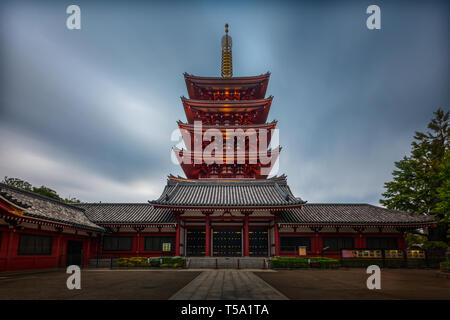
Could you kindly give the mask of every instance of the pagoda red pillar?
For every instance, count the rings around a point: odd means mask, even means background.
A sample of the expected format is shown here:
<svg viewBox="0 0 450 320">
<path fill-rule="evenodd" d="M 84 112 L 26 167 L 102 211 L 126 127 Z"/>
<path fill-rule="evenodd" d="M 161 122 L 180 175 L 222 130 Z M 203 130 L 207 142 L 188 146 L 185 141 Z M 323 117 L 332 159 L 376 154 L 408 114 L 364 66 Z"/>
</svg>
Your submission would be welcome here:
<svg viewBox="0 0 450 320">
<path fill-rule="evenodd" d="M 87 240 L 86 250 L 85 257 L 85 265 L 89 265 L 90 254 L 91 248 L 91 235 L 90 233 L 88 234 L 89 236 Z"/>
<path fill-rule="evenodd" d="M 205 219 L 205 233 L 206 231 L 205 240 L 205 256 L 211 256 L 211 242 L 210 217 L 208 214 Z"/>
<path fill-rule="evenodd" d="M 181 227 L 180 223 L 181 223 L 180 219 L 177 219 L 176 233 L 175 246 L 175 254 L 176 256 L 180 256 L 180 239 Z"/>
<path fill-rule="evenodd" d="M 13 244 L 15 233 L 15 229 L 13 228 L 9 228 L 8 243 L 7 241 L 6 257 L 5 270 L 8 270 L 9 266 L 10 268 L 10 263 L 12 255 L 13 248 Z"/>
<path fill-rule="evenodd" d="M 398 241 L 398 248 L 401 249 L 405 249 L 407 248 L 406 239 L 406 235 L 405 233 L 401 233 L 403 234 L 399 236 Z"/>
<path fill-rule="evenodd" d="M 275 256 L 279 256 L 280 248 L 279 230 L 279 228 L 277 223 L 275 220 L 274 226 L 275 250 Z"/>
<path fill-rule="evenodd" d="M 314 240 L 313 238 L 314 243 L 314 247 L 313 252 L 316 254 L 320 254 L 321 252 L 320 241 L 319 236 L 319 232 L 317 231 L 315 231 L 314 236 Z"/>
<path fill-rule="evenodd" d="M 245 214 L 244 223 L 244 256 L 249 256 L 249 218 L 248 214 Z"/>
<path fill-rule="evenodd" d="M 57 267 L 61 267 L 63 266 L 62 255 L 62 233 L 63 229 L 61 228 L 59 229 L 57 229 L 56 244 L 56 250 L 55 248 L 57 263 Z"/>
<path fill-rule="evenodd" d="M 141 232 L 137 231 L 136 242 L 136 257 L 140 256 L 139 255 L 140 245 L 140 233 Z"/>
</svg>

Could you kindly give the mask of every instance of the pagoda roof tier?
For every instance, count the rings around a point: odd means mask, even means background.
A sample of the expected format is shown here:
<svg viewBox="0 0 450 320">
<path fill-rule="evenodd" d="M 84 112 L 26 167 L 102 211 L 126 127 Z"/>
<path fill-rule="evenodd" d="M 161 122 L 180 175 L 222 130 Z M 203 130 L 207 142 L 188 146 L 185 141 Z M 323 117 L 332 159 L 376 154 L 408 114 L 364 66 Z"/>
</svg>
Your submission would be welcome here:
<svg viewBox="0 0 450 320">
<path fill-rule="evenodd" d="M 273 121 L 270 123 L 261 124 L 243 125 L 202 125 L 202 136 L 208 130 L 213 129 L 217 129 L 222 133 L 223 137 L 224 149 L 226 148 L 226 142 L 229 138 L 238 137 L 245 137 L 256 136 L 257 142 L 259 141 L 259 137 L 261 133 L 261 130 L 266 130 L 266 133 L 262 133 L 267 135 L 267 144 L 269 144 L 271 140 L 272 136 L 272 130 L 274 130 L 277 124 L 277 121 Z M 193 148 L 195 137 L 195 125 L 181 122 L 182 121 L 177 121 L 180 130 L 186 130 L 190 135 L 183 134 L 183 139 L 186 145 L 190 143 L 192 148 Z M 210 141 L 204 141 L 204 145 L 210 144 Z M 247 138 L 246 141 L 250 141 Z"/>
<path fill-rule="evenodd" d="M 184 156 L 191 159 L 191 163 L 196 163 L 193 161 L 198 161 L 199 164 L 205 162 L 205 160 L 213 162 L 214 156 L 207 156 L 201 152 L 197 152 L 176 148 L 178 147 L 172 147 L 181 165 L 183 165 L 182 161 Z M 258 151 L 249 151 L 247 150 L 244 155 L 245 159 L 245 163 L 256 164 L 264 165 L 260 161 L 260 155 Z M 267 158 L 272 156 L 277 158 L 281 151 L 281 147 L 279 146 L 273 149 L 266 150 Z M 235 152 L 234 157 L 233 164 L 240 164 L 237 161 L 239 154 L 238 152 Z M 223 153 L 223 164 L 226 164 L 227 157 L 226 153 Z"/>
<path fill-rule="evenodd" d="M 245 130 L 252 129 L 269 129 L 267 130 L 275 129 L 277 122 L 276 120 L 271 121 L 273 122 L 260 124 L 237 125 L 202 125 L 202 131 L 205 131 L 209 129 L 217 129 L 224 132 L 228 129 L 233 130 L 241 129 Z M 177 121 L 178 125 L 180 129 L 184 129 L 190 131 L 190 132 L 194 132 L 194 124 L 186 123 L 181 122 L 183 121 Z"/>
<path fill-rule="evenodd" d="M 190 99 L 211 100 L 216 100 L 221 98 L 225 98 L 231 100 L 243 100 L 260 99 L 264 98 L 267 89 L 270 73 L 268 73 L 256 76 L 223 78 L 221 77 L 200 77 L 184 73 L 185 81 Z"/>
<path fill-rule="evenodd" d="M 161 196 L 156 200 L 149 202 L 157 207 L 164 207 L 190 209 L 195 209 L 214 208 L 218 209 L 235 208 L 259 208 L 273 209 L 299 207 L 306 202 L 301 199 L 296 197 L 292 193 L 287 183 L 286 179 L 277 179 L 273 180 L 269 179 L 245 181 L 198 180 L 180 179 L 173 180 L 169 178 Z"/>
<path fill-rule="evenodd" d="M 277 149 L 267 151 L 268 157 L 273 157 L 273 161 L 269 161 L 268 163 L 260 163 L 257 153 L 251 153 L 244 156 L 245 160 L 243 164 L 238 164 L 238 155 L 236 152 L 232 160 L 232 164 L 227 164 L 227 156 L 225 151 L 223 154 L 223 164 L 207 164 L 200 155 L 194 157 L 194 152 L 191 152 L 174 148 L 175 154 L 184 172 L 189 179 L 210 178 L 218 177 L 219 179 L 228 178 L 236 179 L 243 178 L 264 179 L 268 176 L 280 153 L 281 147 L 275 148 Z M 190 161 L 184 161 L 185 156 Z"/>
<path fill-rule="evenodd" d="M 264 124 L 267 120 L 268 115 L 273 98 L 272 96 L 265 99 L 241 101 L 237 100 L 223 101 L 212 101 L 188 99 L 184 97 L 181 97 L 182 102 L 184 107 L 188 123 L 192 124 L 196 120 L 201 121 L 205 124 L 215 124 L 215 121 L 223 122 L 225 119 L 231 122 L 240 121 L 240 125 L 251 124 Z"/>
</svg>

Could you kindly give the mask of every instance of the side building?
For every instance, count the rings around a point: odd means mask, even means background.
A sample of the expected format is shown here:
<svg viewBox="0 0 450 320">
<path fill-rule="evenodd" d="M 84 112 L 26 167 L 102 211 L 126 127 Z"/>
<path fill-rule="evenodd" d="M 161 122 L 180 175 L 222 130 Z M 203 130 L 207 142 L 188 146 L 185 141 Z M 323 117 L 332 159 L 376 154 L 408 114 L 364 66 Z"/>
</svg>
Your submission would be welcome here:
<svg viewBox="0 0 450 320">
<path fill-rule="evenodd" d="M 47 268 L 56 268 L 74 264 L 78 265 L 87 264 L 90 256 L 96 249 L 101 234 L 105 232 L 104 228 L 94 223 L 86 216 L 85 211 L 81 208 L 0 183 L 0 271 Z"/>
</svg>

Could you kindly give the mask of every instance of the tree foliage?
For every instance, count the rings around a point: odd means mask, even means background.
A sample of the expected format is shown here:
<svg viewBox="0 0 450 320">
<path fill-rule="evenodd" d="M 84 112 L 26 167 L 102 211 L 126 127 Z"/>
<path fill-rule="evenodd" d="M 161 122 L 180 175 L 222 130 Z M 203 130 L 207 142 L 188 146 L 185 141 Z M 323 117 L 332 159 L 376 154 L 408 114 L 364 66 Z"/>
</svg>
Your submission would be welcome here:
<svg viewBox="0 0 450 320">
<path fill-rule="evenodd" d="M 69 198 L 64 198 L 60 197 L 56 191 L 45 186 L 35 187 L 27 181 L 17 178 L 12 178 L 5 176 L 2 182 L 7 185 L 11 186 L 28 191 L 30 191 L 47 197 L 67 203 L 81 203 L 80 199 L 73 198 L 67 199 Z"/>
<path fill-rule="evenodd" d="M 439 221 L 438 225 L 439 235 L 436 240 L 445 240 L 445 235 L 448 231 L 450 206 L 450 171 L 449 154 L 450 150 L 449 143 L 450 135 L 449 116 L 449 112 L 444 112 L 441 108 L 434 112 L 434 117 L 428 125 L 428 130 L 426 133 L 416 132 L 412 144 L 412 150 L 410 155 L 395 163 L 396 168 L 393 172 L 393 180 L 384 184 L 386 191 L 382 194 L 384 198 L 380 200 L 380 203 L 391 209 L 406 211 L 426 215 L 432 214 L 436 215 Z"/>
</svg>

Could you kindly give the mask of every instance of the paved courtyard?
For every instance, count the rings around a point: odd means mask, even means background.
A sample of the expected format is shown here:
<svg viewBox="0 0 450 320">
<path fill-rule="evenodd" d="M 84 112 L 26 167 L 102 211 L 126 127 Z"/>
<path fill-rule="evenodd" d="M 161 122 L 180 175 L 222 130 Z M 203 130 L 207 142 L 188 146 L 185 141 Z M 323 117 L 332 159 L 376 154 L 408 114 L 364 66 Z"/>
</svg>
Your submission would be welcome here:
<svg viewBox="0 0 450 320">
<path fill-rule="evenodd" d="M 364 269 L 321 270 L 317 269 L 303 270 L 201 270 L 106 270 L 92 269 L 82 271 L 81 282 L 81 290 L 68 290 L 66 286 L 67 274 L 63 271 L 36 273 L 0 274 L 0 299 L 162 299 L 186 299 L 197 300 L 218 299 L 222 300 L 237 299 L 279 300 L 292 299 L 450 299 L 450 279 L 437 278 L 437 270 L 415 270 L 383 269 L 381 275 L 381 290 L 367 290 L 366 285 L 367 275 Z"/>
<path fill-rule="evenodd" d="M 381 269 L 381 290 L 368 290 L 366 284 L 368 276 L 365 269 L 356 268 L 354 269 L 324 270 L 317 269 L 297 270 L 283 270 L 273 273 L 255 273 L 260 277 L 290 299 L 300 300 L 305 299 L 405 299 L 429 299 L 433 300 L 442 299 L 450 300 L 450 279 L 438 278 L 436 275 L 438 270 L 400 269 Z"/>
<path fill-rule="evenodd" d="M 285 296 L 260 278 L 256 276 L 253 272 L 245 270 L 210 270 L 204 272 L 173 296 L 170 298 L 174 300 L 237 300 L 241 299 L 250 300 L 288 300 Z M 266 273 L 271 271 L 264 271 Z"/>
<path fill-rule="evenodd" d="M 66 280 L 70 276 L 63 271 L 22 275 L 5 276 L 0 273 L 0 299 L 84 299 L 88 300 L 95 299 L 158 299 L 165 300 L 171 297 L 175 293 L 186 285 L 200 274 L 200 272 L 190 271 L 149 271 L 145 270 L 141 271 L 113 270 L 83 270 L 81 274 L 81 290 L 68 290 L 66 284 Z"/>
</svg>

